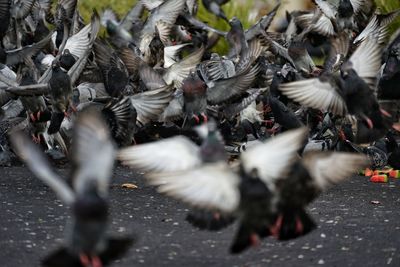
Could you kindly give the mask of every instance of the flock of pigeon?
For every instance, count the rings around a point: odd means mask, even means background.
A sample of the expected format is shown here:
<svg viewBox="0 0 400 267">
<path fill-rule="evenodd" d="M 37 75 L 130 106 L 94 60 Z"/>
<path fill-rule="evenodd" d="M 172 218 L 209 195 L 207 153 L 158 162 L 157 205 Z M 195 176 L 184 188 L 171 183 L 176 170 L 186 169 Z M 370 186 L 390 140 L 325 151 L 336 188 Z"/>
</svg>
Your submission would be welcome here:
<svg viewBox="0 0 400 267">
<path fill-rule="evenodd" d="M 198 4 L 196 0 L 139 0 L 121 21 L 110 8 L 100 16 L 94 10 L 90 23 L 85 25 L 77 7 L 77 0 L 59 0 L 53 9 L 50 0 L 0 0 L 0 163 L 4 166 L 15 164 L 17 157 L 22 159 L 35 175 L 54 190 L 62 201 L 71 207 L 72 216 L 66 228 L 65 246 L 44 259 L 43 266 L 71 266 L 100 267 L 121 256 L 132 243 L 132 239 L 114 239 L 106 235 L 108 216 L 108 191 L 115 161 L 144 172 L 147 181 L 161 193 L 180 200 L 193 207 L 185 219 L 199 229 L 217 231 L 236 221 L 239 225 L 230 248 L 230 253 L 239 253 L 269 236 L 283 241 L 307 234 L 317 226 L 306 210 L 306 206 L 328 187 L 353 175 L 369 165 L 376 169 L 389 165 L 398 169 L 400 152 L 396 139 L 400 129 L 392 110 L 384 110 L 379 101 L 400 99 L 400 89 L 395 87 L 400 81 L 400 31 L 389 40 L 389 25 L 400 15 L 400 10 L 381 15 L 370 0 L 315 0 L 315 10 L 287 12 L 286 21 L 280 23 L 278 31 L 269 31 L 280 3 L 249 29 L 243 29 L 241 21 L 235 17 L 228 19 L 221 6 L 229 0 L 201 0 L 213 20 L 216 16 L 230 25 L 228 33 L 214 28 L 196 18 Z M 71 171 L 68 179 L 58 177 L 48 161 L 63 162 L 70 159 Z M 225 38 L 230 50 L 224 56 L 211 51 L 220 38 Z M 314 58 L 324 59 L 322 66 L 315 63 Z M 108 34 L 98 34 L 102 24 Z"/>
</svg>

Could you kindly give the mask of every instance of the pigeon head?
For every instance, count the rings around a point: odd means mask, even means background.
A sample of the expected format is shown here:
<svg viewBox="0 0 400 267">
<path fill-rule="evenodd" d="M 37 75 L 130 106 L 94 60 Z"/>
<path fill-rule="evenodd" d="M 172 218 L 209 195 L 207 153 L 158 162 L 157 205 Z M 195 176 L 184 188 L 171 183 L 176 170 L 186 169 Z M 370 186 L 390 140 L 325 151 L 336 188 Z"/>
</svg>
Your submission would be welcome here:
<svg viewBox="0 0 400 267">
<path fill-rule="evenodd" d="M 60 64 L 59 60 L 54 60 L 52 63 L 52 70 L 56 70 L 60 69 Z"/>
<path fill-rule="evenodd" d="M 186 78 L 183 82 L 182 89 L 185 95 L 202 95 L 206 93 L 207 87 L 205 83 L 196 75 L 192 73 L 191 73 L 188 78 Z"/>
<path fill-rule="evenodd" d="M 76 63 L 76 59 L 73 54 L 72 55 L 68 49 L 65 49 L 63 52 L 63 53 L 59 59 L 60 67 L 67 71 Z"/>
<path fill-rule="evenodd" d="M 192 35 L 184 26 L 180 25 L 179 24 L 176 28 L 176 32 L 179 37 L 184 41 L 191 41 L 192 39 Z"/>
<path fill-rule="evenodd" d="M 20 85 L 24 85 L 35 84 L 36 82 L 34 78 L 34 74 L 32 72 L 31 68 L 30 68 L 27 66 L 23 66 L 21 69 L 21 81 Z"/>
<path fill-rule="evenodd" d="M 226 154 L 224 146 L 224 142 L 222 137 L 217 127 L 217 122 L 216 124 L 215 120 L 210 120 L 207 125 L 208 133 L 206 138 L 201 146 L 201 156 L 203 161 L 206 162 L 214 162 L 222 160 L 226 160 Z"/>
<path fill-rule="evenodd" d="M 348 65 L 343 65 L 343 66 L 340 73 L 341 77 L 344 81 L 350 81 L 356 77 L 359 78 L 357 72 Z"/>
<path fill-rule="evenodd" d="M 116 33 L 117 29 L 118 26 L 110 20 L 107 20 L 106 25 L 107 32 L 112 35 L 114 33 Z"/>
<path fill-rule="evenodd" d="M 383 71 L 382 79 L 384 80 L 388 80 L 392 78 L 397 74 L 400 74 L 400 61 L 397 56 L 398 55 L 390 55 L 387 61 Z"/>
<path fill-rule="evenodd" d="M 229 23 L 231 27 L 237 27 L 242 28 L 242 24 L 240 20 L 236 17 L 233 17 L 230 21 L 229 19 Z"/>
<path fill-rule="evenodd" d="M 211 53 L 210 60 L 220 60 L 221 58 L 219 54 L 217 53 Z"/>
</svg>

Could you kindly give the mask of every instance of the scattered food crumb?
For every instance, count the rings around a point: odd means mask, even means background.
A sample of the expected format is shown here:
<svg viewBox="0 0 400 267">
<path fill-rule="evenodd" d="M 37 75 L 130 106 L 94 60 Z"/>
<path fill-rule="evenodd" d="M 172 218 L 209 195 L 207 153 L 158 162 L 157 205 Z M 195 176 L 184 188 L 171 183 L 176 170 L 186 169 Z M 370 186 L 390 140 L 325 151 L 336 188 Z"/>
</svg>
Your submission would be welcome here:
<svg viewBox="0 0 400 267">
<path fill-rule="evenodd" d="M 122 183 L 122 188 L 131 189 L 137 189 L 138 187 L 138 186 L 132 183 L 124 183 L 123 185 Z"/>
</svg>

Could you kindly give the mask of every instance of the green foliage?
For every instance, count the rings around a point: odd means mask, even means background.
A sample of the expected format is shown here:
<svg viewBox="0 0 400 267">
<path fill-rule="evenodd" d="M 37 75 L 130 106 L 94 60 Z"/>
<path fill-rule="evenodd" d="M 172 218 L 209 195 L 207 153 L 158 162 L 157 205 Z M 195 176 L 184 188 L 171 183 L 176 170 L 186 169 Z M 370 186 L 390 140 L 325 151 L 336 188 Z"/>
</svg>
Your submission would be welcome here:
<svg viewBox="0 0 400 267">
<path fill-rule="evenodd" d="M 85 21 L 89 21 L 93 8 L 96 8 L 99 13 L 104 9 L 108 7 L 112 8 L 119 16 L 124 16 L 134 4 L 137 0 L 86 0 L 84 1 L 79 1 L 79 9 Z M 252 24 L 256 22 L 258 18 L 254 14 L 252 10 L 254 3 L 258 0 L 238 1 L 233 0 L 223 6 L 225 13 L 229 19 L 235 16 L 240 19 L 245 29 L 249 28 Z M 207 11 L 199 0 L 198 18 L 213 27 L 227 32 L 230 28 L 228 23 L 223 20 L 218 18 Z M 224 38 L 220 38 L 220 39 L 214 50 L 223 53 L 228 52 L 228 46 Z M 249 17 L 253 16 L 253 18 Z"/>
<path fill-rule="evenodd" d="M 378 7 L 382 9 L 382 11 L 387 12 L 392 11 L 398 8 L 400 8 L 400 1 L 396 0 L 375 0 L 376 3 Z"/>
<path fill-rule="evenodd" d="M 120 16 L 124 16 L 137 1 L 135 0 L 85 0 L 83 1 L 78 1 L 79 9 L 79 10 L 85 21 L 89 21 L 92 14 L 93 9 L 95 9 L 100 13 L 106 8 L 110 7 L 111 8 Z"/>
<path fill-rule="evenodd" d="M 244 1 L 232 0 L 222 7 L 229 20 L 234 16 L 238 17 L 242 22 L 244 29 L 248 28 L 258 20 L 261 16 L 266 14 L 268 10 L 262 11 L 254 9 L 255 4 L 259 2 L 265 3 L 268 1 L 262 0 L 250 0 Z M 104 9 L 108 7 L 112 8 L 119 16 L 123 16 L 127 13 L 137 0 L 85 0 L 83 1 L 79 1 L 79 10 L 86 21 L 89 21 L 91 15 L 94 8 L 100 13 Z M 209 13 L 204 7 L 201 0 L 199 0 L 199 8 L 197 16 L 198 18 L 213 27 L 227 32 L 230 28 L 228 23 Z M 384 13 L 400 8 L 400 0 L 375 0 L 378 8 Z M 224 38 L 221 38 L 213 50 L 224 55 L 228 50 L 228 46 Z M 400 19 L 397 19 L 392 25 L 391 30 L 394 31 L 400 27 Z"/>
<path fill-rule="evenodd" d="M 255 0 L 250 0 L 246 1 L 231 1 L 224 5 L 222 7 L 228 19 L 230 19 L 235 16 L 240 19 L 245 30 L 248 28 L 257 21 L 258 17 L 252 16 L 254 3 L 257 1 Z M 225 31 L 229 31 L 230 27 L 227 22 L 209 13 L 204 7 L 199 0 L 200 4 L 197 16 L 201 21 L 205 22 L 212 27 L 221 30 Z M 217 52 L 222 54 L 227 53 L 228 49 L 228 44 L 224 38 L 220 38 L 219 42 L 216 45 L 213 50 Z"/>
<path fill-rule="evenodd" d="M 400 1 L 398 0 L 375 0 L 376 3 L 378 8 L 384 13 L 390 12 L 400 8 Z M 392 33 L 393 32 L 400 28 L 400 20 L 398 17 L 393 24 L 392 24 L 390 29 Z"/>
</svg>

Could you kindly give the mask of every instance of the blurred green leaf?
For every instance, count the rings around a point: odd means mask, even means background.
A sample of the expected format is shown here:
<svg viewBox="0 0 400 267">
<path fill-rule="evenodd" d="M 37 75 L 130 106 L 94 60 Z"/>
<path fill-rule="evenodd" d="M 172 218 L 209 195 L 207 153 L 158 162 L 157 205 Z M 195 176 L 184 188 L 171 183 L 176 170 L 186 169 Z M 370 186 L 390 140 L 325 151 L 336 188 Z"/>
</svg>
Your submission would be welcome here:
<svg viewBox="0 0 400 267">
<path fill-rule="evenodd" d="M 108 8 L 110 8 L 116 12 L 120 17 L 124 16 L 137 1 L 138 0 L 87 0 L 83 1 L 78 1 L 79 9 L 79 10 L 85 21 L 89 21 L 92 14 L 93 9 L 95 9 L 101 14 L 103 9 Z"/>
<path fill-rule="evenodd" d="M 222 7 L 229 20 L 234 16 L 238 17 L 242 22 L 244 29 L 248 28 L 258 20 L 261 16 L 266 14 L 270 9 L 259 10 L 255 8 L 257 3 L 262 3 L 266 5 L 268 1 L 262 0 L 250 0 L 244 1 L 233 0 L 222 6 Z M 104 8 L 111 7 L 120 17 L 124 16 L 137 1 L 138 0 L 86 0 L 84 1 L 79 1 L 79 5 L 80 11 L 85 20 L 89 21 L 94 7 L 100 14 Z M 227 22 L 209 13 L 204 7 L 201 0 L 199 0 L 199 8 L 197 16 L 200 20 L 207 22 L 210 26 L 227 32 L 230 28 Z M 394 10 L 400 8 L 400 0 L 375 0 L 377 6 L 383 14 Z M 228 52 L 228 46 L 224 38 L 221 38 L 213 50 L 214 51 L 223 54 Z M 397 19 L 390 28 L 392 32 L 400 27 L 400 19 Z"/>
<path fill-rule="evenodd" d="M 400 8 L 400 0 L 375 0 L 377 6 L 381 11 L 383 13 L 387 13 L 395 10 Z M 400 28 L 400 18 L 397 18 L 392 24 L 390 28 L 390 32 L 393 32 Z"/>
</svg>

